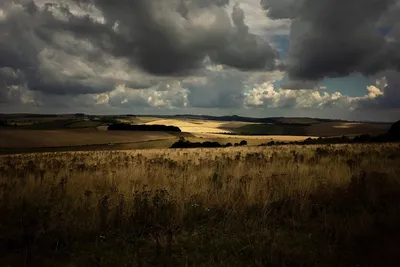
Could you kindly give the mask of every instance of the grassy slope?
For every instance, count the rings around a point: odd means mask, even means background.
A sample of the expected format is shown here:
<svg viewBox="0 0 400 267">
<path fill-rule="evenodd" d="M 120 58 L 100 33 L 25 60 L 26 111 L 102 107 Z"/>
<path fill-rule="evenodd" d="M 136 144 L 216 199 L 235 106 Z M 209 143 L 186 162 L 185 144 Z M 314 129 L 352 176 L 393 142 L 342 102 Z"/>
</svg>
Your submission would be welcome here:
<svg viewBox="0 0 400 267">
<path fill-rule="evenodd" d="M 124 151 L 15 155 L 0 158 L 0 266 L 44 266 L 287 266 L 398 266 L 400 251 L 398 230 L 400 206 L 400 156 L 398 144 L 378 145 L 292 146 L 266 148 L 241 148 L 219 149 Z"/>
<path fill-rule="evenodd" d="M 66 125 L 65 128 L 73 129 L 88 128 L 95 128 L 103 124 L 102 122 L 98 121 L 80 121 L 76 122 Z"/>
<path fill-rule="evenodd" d="M 43 122 L 36 123 L 31 125 L 21 126 L 20 129 L 39 130 L 55 130 L 64 128 L 71 124 L 75 123 L 78 121 L 74 119 L 58 119 L 58 120 Z"/>
<path fill-rule="evenodd" d="M 241 133 L 259 135 L 290 135 L 319 136 L 323 137 L 347 135 L 347 136 L 364 134 L 366 133 L 374 135 L 385 133 L 387 132 L 391 125 L 392 124 L 378 123 L 357 123 L 353 124 L 349 123 L 333 122 L 322 122 L 309 125 L 285 125 L 263 124 L 256 124 L 246 125 L 235 129 L 236 132 Z"/>
<path fill-rule="evenodd" d="M 367 134 L 376 135 L 386 133 L 389 129 L 391 125 L 390 123 L 358 123 L 354 124 L 348 123 L 336 123 L 328 122 L 326 123 L 315 124 L 308 128 L 307 133 L 311 135 L 324 137 L 327 136 L 339 136 L 344 135 L 351 136 L 363 134 Z"/>
<path fill-rule="evenodd" d="M 250 125 L 246 125 L 235 129 L 236 132 L 245 134 L 264 135 L 290 135 L 299 136 L 304 135 L 304 136 L 308 135 L 305 126 L 280 125 L 268 124 L 252 124 Z"/>
</svg>

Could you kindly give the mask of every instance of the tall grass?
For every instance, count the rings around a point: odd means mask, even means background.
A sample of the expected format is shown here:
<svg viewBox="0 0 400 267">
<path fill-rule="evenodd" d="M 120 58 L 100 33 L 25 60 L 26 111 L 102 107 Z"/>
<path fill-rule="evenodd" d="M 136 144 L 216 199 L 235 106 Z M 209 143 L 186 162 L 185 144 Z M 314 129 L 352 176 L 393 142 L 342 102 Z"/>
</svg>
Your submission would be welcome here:
<svg viewBox="0 0 400 267">
<path fill-rule="evenodd" d="M 31 154 L 0 157 L 0 266 L 397 266 L 400 249 L 398 227 L 400 220 L 400 153 L 398 144 L 381 144 L 377 145 L 349 145 L 261 147 L 209 149 L 76 152 Z"/>
</svg>

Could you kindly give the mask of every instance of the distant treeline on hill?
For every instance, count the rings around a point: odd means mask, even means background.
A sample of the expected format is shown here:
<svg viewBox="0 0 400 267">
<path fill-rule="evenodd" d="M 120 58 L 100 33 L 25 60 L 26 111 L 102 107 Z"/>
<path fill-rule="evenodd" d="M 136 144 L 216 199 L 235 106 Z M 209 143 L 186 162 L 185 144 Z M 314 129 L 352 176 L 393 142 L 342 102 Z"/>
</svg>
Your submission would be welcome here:
<svg viewBox="0 0 400 267">
<path fill-rule="evenodd" d="M 189 119 L 195 119 L 215 121 L 224 121 L 228 122 L 237 121 L 245 122 L 260 123 L 268 123 L 282 125 L 309 125 L 313 124 L 302 121 L 303 122 L 283 122 L 282 120 L 287 119 L 284 117 L 267 117 L 261 118 L 245 117 L 236 115 L 226 116 L 221 116 L 199 115 L 194 115 L 185 114 L 181 115 L 159 115 L 156 117 L 165 118 L 169 118 L 182 119 L 180 118 Z M 314 121 L 314 123 L 325 122 L 346 122 L 346 120 L 334 119 L 325 119 L 313 118 L 304 117 L 300 118 L 293 118 L 296 119 L 308 121 Z"/>
<path fill-rule="evenodd" d="M 174 132 L 181 132 L 180 128 L 175 126 L 157 125 L 134 125 L 122 123 L 115 123 L 117 124 L 113 124 L 108 127 L 108 130 L 113 130 L 132 131 L 155 131 Z"/>
<path fill-rule="evenodd" d="M 169 148 L 212 148 L 225 147 L 229 147 L 233 146 L 232 143 L 228 143 L 224 145 L 221 144 L 217 142 L 205 141 L 207 142 L 191 142 L 182 138 L 177 142 L 175 143 Z M 247 145 L 247 141 L 245 140 L 243 140 L 239 143 L 235 143 L 234 146 L 243 146 Z"/>
<path fill-rule="evenodd" d="M 304 141 L 284 142 L 278 142 L 272 141 L 259 146 L 268 146 L 290 144 L 302 145 L 325 144 L 340 144 L 363 143 L 379 143 L 392 142 L 396 142 L 400 141 L 400 121 L 399 121 L 392 125 L 389 131 L 385 134 L 378 135 L 376 136 L 372 136 L 368 134 L 364 134 L 356 136 L 352 138 L 344 136 L 340 137 L 330 138 L 308 138 Z"/>
</svg>

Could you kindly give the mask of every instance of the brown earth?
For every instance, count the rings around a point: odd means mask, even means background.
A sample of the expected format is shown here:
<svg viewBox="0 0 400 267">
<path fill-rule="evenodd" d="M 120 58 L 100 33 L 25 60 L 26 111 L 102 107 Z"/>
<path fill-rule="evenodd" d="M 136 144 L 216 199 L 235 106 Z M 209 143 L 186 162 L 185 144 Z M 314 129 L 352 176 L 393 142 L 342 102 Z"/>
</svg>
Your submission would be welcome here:
<svg viewBox="0 0 400 267">
<path fill-rule="evenodd" d="M 50 147 L 82 146 L 89 145 L 141 142 L 155 140 L 174 139 L 180 134 L 172 134 L 164 132 L 139 132 L 117 131 L 99 131 L 92 129 L 82 130 L 34 130 L 2 129 L 0 132 L 0 148 L 27 148 Z"/>
</svg>

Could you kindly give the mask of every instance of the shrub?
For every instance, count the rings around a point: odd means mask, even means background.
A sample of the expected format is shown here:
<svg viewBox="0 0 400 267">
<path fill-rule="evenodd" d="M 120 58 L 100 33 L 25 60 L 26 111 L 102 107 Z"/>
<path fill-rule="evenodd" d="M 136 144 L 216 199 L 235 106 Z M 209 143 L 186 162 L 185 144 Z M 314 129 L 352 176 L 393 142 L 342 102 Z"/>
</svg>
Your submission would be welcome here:
<svg viewBox="0 0 400 267">
<path fill-rule="evenodd" d="M 247 145 L 247 141 L 246 140 L 242 140 L 239 144 L 241 146 L 246 146 Z"/>
<path fill-rule="evenodd" d="M 230 143 L 225 144 L 225 147 L 232 147 L 233 146 L 232 143 L 228 142 Z"/>
<path fill-rule="evenodd" d="M 222 147 L 221 143 L 208 141 L 204 142 L 191 142 L 181 137 L 179 140 L 180 141 L 175 142 L 170 148 L 207 148 Z"/>
</svg>

